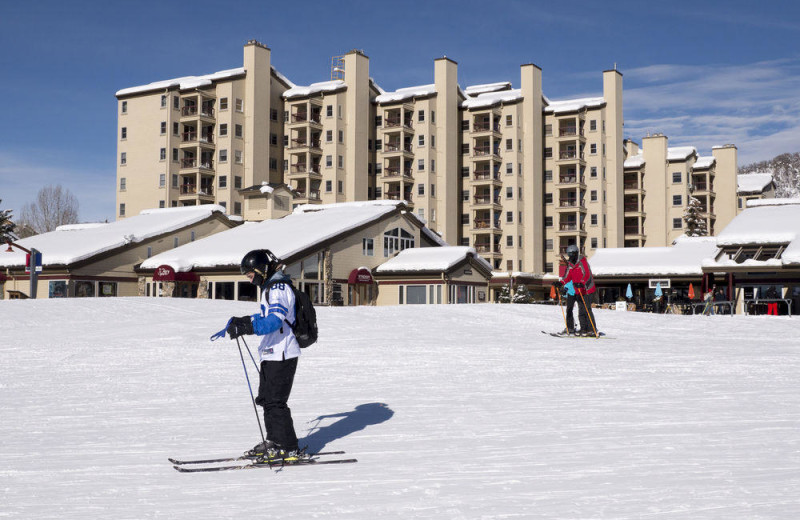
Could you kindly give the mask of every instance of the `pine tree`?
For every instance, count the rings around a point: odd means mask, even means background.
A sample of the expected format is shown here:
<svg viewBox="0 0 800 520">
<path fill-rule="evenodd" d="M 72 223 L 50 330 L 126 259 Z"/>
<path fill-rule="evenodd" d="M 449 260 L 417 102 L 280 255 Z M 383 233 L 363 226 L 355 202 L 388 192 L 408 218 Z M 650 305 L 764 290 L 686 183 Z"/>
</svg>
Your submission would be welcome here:
<svg viewBox="0 0 800 520">
<path fill-rule="evenodd" d="M 14 234 L 14 230 L 16 226 L 12 221 L 12 210 L 8 209 L 4 210 L 0 210 L 0 243 L 6 244 L 6 242 L 16 240 L 16 236 Z M 2 203 L 1 198 L 0 203 Z"/>
<path fill-rule="evenodd" d="M 707 236 L 708 232 L 705 219 L 702 215 L 703 210 L 701 203 L 697 198 L 690 196 L 689 199 L 689 203 L 684 212 L 683 218 L 687 236 L 692 237 Z"/>
<path fill-rule="evenodd" d="M 531 299 L 527 289 L 524 284 L 519 284 L 516 288 L 512 301 L 514 303 L 531 303 Z"/>
<path fill-rule="evenodd" d="M 511 299 L 511 294 L 510 285 L 504 285 L 502 288 L 498 297 L 498 303 L 510 303 Z"/>
</svg>

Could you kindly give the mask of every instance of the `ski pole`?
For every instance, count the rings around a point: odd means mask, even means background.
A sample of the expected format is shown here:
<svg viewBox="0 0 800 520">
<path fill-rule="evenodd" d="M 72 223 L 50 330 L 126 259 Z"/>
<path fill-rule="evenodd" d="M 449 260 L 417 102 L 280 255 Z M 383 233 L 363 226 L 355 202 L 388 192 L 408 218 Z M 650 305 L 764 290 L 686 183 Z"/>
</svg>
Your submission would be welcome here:
<svg viewBox="0 0 800 520">
<path fill-rule="evenodd" d="M 583 296 L 583 293 L 579 290 L 577 291 L 580 295 L 586 312 L 593 329 L 596 338 L 599 338 L 595 325 L 592 319 L 592 314 L 590 313 L 585 300 Z"/>
<path fill-rule="evenodd" d="M 252 353 L 243 336 L 242 338 L 242 342 L 244 343 L 245 347 L 247 350 L 251 360 L 253 363 L 257 372 L 260 374 L 260 369 L 254 358 Z"/>
<path fill-rule="evenodd" d="M 249 378 L 240 343 L 237 336 L 236 340 L 240 355 L 241 360 L 251 398 L 259 429 L 264 446 L 266 446 L 266 439 L 261 425 L 261 421 L 259 417 Z M 269 457 L 267 457 L 270 468 L 271 468 L 271 462 L 269 461 Z"/>
<path fill-rule="evenodd" d="M 564 309 L 562 304 L 561 295 L 560 291 L 556 291 L 558 296 L 559 308 L 561 309 L 563 320 L 564 318 L 565 326 L 565 330 L 568 330 L 568 326 L 567 323 Z"/>
</svg>

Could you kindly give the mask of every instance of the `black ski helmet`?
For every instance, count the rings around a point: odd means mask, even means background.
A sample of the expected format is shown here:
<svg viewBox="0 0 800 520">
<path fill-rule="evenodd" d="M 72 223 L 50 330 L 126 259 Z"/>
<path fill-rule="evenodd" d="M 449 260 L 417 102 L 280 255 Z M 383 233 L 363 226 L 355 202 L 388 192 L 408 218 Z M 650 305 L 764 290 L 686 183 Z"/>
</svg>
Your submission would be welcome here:
<svg viewBox="0 0 800 520">
<path fill-rule="evenodd" d="M 567 257 L 570 263 L 576 263 L 578 259 L 579 254 L 579 250 L 576 244 L 572 244 L 567 247 L 566 251 Z"/>
<path fill-rule="evenodd" d="M 270 250 L 263 249 L 249 251 L 242 259 L 240 266 L 241 273 L 246 274 L 252 271 L 255 275 L 252 281 L 253 285 L 261 286 L 265 282 L 270 279 L 277 269 L 280 261 Z"/>
</svg>

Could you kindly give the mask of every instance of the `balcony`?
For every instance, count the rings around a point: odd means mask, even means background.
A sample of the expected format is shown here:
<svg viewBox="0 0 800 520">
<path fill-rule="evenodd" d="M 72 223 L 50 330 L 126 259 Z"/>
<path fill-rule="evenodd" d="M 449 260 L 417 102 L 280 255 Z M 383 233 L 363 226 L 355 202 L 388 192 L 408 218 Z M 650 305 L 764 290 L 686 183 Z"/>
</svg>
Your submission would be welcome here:
<svg viewBox="0 0 800 520">
<path fill-rule="evenodd" d="M 197 140 L 197 132 L 195 131 L 190 131 L 188 132 L 184 132 L 181 136 L 181 142 L 183 143 L 196 142 Z"/>
<path fill-rule="evenodd" d="M 473 148 L 473 157 L 482 157 L 493 156 L 493 158 L 500 159 L 500 154 L 499 147 L 492 148 L 488 146 L 479 146 Z"/>
<path fill-rule="evenodd" d="M 584 161 L 584 153 L 578 153 L 577 150 L 566 150 L 559 152 L 558 158 L 562 161 L 573 161 L 577 160 Z"/>
<path fill-rule="evenodd" d="M 202 183 L 199 190 L 197 189 L 197 185 L 193 183 L 186 183 L 181 185 L 180 186 L 180 196 L 188 195 L 213 196 L 213 185 Z"/>
<path fill-rule="evenodd" d="M 485 229 L 500 230 L 501 227 L 499 219 L 475 219 L 473 222 L 473 228 L 479 230 L 487 230 Z"/>
<path fill-rule="evenodd" d="M 310 192 L 295 190 L 296 195 L 294 199 L 304 199 L 308 200 L 317 201 L 321 200 L 320 190 L 311 190 Z"/>
<path fill-rule="evenodd" d="M 483 169 L 479 170 L 475 170 L 474 174 L 472 179 L 475 184 L 485 184 L 490 183 L 496 185 L 501 185 L 502 183 L 499 171 L 492 172 L 492 170 L 488 169 Z"/>
<path fill-rule="evenodd" d="M 384 199 L 389 200 L 403 200 L 409 204 L 413 204 L 413 198 L 411 192 L 406 192 L 401 198 L 400 191 L 387 191 L 385 194 Z"/>
<path fill-rule="evenodd" d="M 409 168 L 401 170 L 397 167 L 386 167 L 383 171 L 382 178 L 399 178 L 401 177 L 405 180 L 413 180 L 413 171 Z"/>
<path fill-rule="evenodd" d="M 501 205 L 501 196 L 483 195 L 475 195 L 472 202 L 476 205 Z"/>
<path fill-rule="evenodd" d="M 578 184 L 585 185 L 585 176 L 583 175 L 578 176 L 577 174 L 563 174 L 559 176 L 557 184 L 562 185 L 574 184 Z"/>
<path fill-rule="evenodd" d="M 499 135 L 501 134 L 501 128 L 499 122 L 493 124 L 487 121 L 476 122 L 477 121 L 473 123 L 471 133 L 474 134 L 489 132 Z"/>
</svg>

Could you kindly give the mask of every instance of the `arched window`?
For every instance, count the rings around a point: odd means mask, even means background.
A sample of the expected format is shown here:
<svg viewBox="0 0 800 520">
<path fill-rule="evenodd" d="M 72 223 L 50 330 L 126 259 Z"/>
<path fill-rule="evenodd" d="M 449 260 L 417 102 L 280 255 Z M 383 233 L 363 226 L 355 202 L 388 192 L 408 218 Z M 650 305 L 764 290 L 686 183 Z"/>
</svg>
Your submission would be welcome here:
<svg viewBox="0 0 800 520">
<path fill-rule="evenodd" d="M 384 233 L 384 257 L 388 257 L 407 248 L 411 248 L 415 247 L 415 240 L 414 235 L 400 228 L 395 228 Z"/>
</svg>

